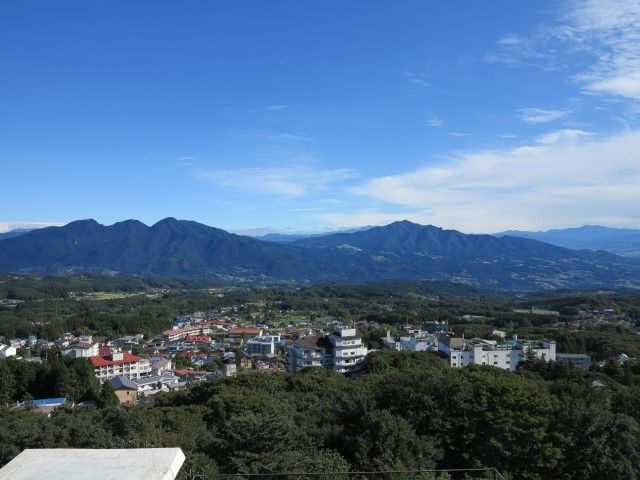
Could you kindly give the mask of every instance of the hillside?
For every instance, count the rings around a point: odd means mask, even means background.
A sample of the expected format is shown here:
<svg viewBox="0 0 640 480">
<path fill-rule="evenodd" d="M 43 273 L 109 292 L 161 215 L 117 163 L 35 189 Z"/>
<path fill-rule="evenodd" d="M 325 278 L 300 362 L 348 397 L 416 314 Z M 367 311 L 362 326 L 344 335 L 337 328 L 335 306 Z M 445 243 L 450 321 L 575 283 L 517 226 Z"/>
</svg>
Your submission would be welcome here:
<svg viewBox="0 0 640 480">
<path fill-rule="evenodd" d="M 0 241 L 0 272 L 55 274 L 93 273 L 97 274 L 171 277 L 239 281 L 373 281 L 387 279 L 417 279 L 450 281 L 499 290 L 532 290 L 558 288 L 636 287 L 640 285 L 640 267 L 635 263 L 606 252 L 576 251 L 522 238 L 464 234 L 457 231 L 419 225 L 404 221 L 353 233 L 341 233 L 298 240 L 289 244 L 280 244 L 238 235 L 191 221 L 168 218 L 149 226 L 133 219 L 105 227 L 93 220 L 75 221 L 63 227 L 49 227 Z"/>
</svg>

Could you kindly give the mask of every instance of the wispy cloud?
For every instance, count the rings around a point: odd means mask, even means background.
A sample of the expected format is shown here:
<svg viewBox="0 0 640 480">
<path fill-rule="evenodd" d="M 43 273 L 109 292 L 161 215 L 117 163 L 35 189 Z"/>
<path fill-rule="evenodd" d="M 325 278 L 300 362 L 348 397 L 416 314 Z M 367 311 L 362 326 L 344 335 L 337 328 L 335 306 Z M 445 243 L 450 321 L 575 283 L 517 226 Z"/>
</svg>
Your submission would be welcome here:
<svg viewBox="0 0 640 480">
<path fill-rule="evenodd" d="M 561 142 L 574 141 L 578 140 L 579 138 L 592 135 L 592 133 L 583 130 L 577 129 L 563 129 L 540 136 L 536 141 L 540 144 L 547 145 Z"/>
<path fill-rule="evenodd" d="M 477 232 L 488 232 L 516 228 L 522 229 L 566 226 L 594 222 L 616 225 L 638 226 L 640 215 L 640 165 L 637 160 L 637 153 L 640 149 L 640 131 L 630 131 L 601 139 L 579 130 L 561 130 L 544 136 L 528 145 L 505 150 L 485 150 L 456 154 L 441 160 L 439 164 L 407 172 L 374 178 L 351 189 L 355 194 L 375 201 L 382 206 L 375 209 L 328 213 L 320 217 L 336 227 L 375 223 L 401 218 Z"/>
<path fill-rule="evenodd" d="M 583 82 L 587 90 L 640 100 L 640 0 L 574 0 L 566 12 L 562 33 L 579 50 L 591 54 L 595 61 L 589 69 L 576 77 L 578 81 Z"/>
<path fill-rule="evenodd" d="M 606 94 L 640 101 L 640 0 L 565 0 L 555 21 L 549 24 L 538 26 L 536 30 L 527 34 L 511 34 L 498 40 L 497 49 L 486 56 L 486 61 L 503 63 L 515 67 L 534 66 L 546 69 L 565 68 L 573 62 L 566 60 L 574 57 L 579 60 L 579 71 L 569 74 L 573 80 L 583 86 L 585 92 Z"/>
<path fill-rule="evenodd" d="M 182 156 L 177 159 L 180 165 L 184 167 L 189 167 L 195 165 L 197 162 L 197 158 L 192 156 Z"/>
<path fill-rule="evenodd" d="M 290 106 L 286 105 L 271 105 L 267 107 L 266 106 L 266 110 L 271 111 L 281 111 L 286 109 Z"/>
<path fill-rule="evenodd" d="M 50 226 L 62 226 L 64 223 L 56 222 L 45 222 L 23 221 L 0 221 L 0 233 L 6 233 L 6 232 L 18 229 L 33 229 L 42 228 Z"/>
<path fill-rule="evenodd" d="M 426 124 L 427 126 L 432 127 L 438 128 L 443 126 L 444 123 L 443 120 L 438 117 L 433 116 L 427 119 Z"/>
<path fill-rule="evenodd" d="M 469 133 L 464 132 L 452 131 L 453 132 L 449 132 L 446 134 L 452 137 L 467 137 L 472 135 Z"/>
<path fill-rule="evenodd" d="M 329 185 L 349 179 L 354 177 L 354 171 L 344 168 L 334 169 L 320 169 L 307 164 L 299 164 L 288 166 L 252 167 L 236 169 L 219 170 L 215 169 L 203 169 L 194 172 L 195 177 L 221 187 L 237 189 L 257 194 L 273 194 L 286 197 L 297 197 L 312 192 L 325 190 Z"/>
<path fill-rule="evenodd" d="M 240 140 L 244 143 L 248 141 L 265 145 L 272 143 L 283 143 L 290 144 L 311 142 L 315 139 L 303 132 L 271 131 L 243 130 L 228 131 L 225 135 L 229 138 L 236 140 Z"/>
<path fill-rule="evenodd" d="M 517 112 L 519 113 L 522 120 L 528 123 L 547 123 L 564 117 L 570 112 L 563 110 L 559 110 L 545 109 L 533 107 L 519 109 Z"/>
<path fill-rule="evenodd" d="M 423 73 L 411 71 L 407 71 L 404 76 L 406 81 L 410 84 L 415 86 L 424 87 L 430 87 L 431 84 L 427 75 Z"/>
</svg>

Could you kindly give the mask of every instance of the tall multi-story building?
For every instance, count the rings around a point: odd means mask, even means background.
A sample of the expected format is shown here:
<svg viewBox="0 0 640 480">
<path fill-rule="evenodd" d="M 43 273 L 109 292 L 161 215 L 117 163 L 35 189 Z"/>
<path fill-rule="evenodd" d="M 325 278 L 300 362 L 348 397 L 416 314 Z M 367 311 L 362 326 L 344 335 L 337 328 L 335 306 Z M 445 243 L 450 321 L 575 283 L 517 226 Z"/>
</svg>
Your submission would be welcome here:
<svg viewBox="0 0 640 480">
<path fill-rule="evenodd" d="M 362 343 L 362 339 L 358 336 L 355 328 L 338 328 L 328 336 L 333 354 L 333 370 L 339 373 L 350 373 L 359 370 L 363 361 L 368 352 L 367 348 Z"/>
<path fill-rule="evenodd" d="M 463 367 L 469 365 L 489 365 L 504 369 L 515 370 L 519 362 L 524 359 L 528 352 L 532 352 L 538 358 L 548 361 L 556 361 L 556 342 L 552 340 L 518 340 L 516 336 L 511 340 L 499 343 L 495 341 L 475 338 L 467 340 L 447 335 L 443 335 L 438 338 L 438 350 L 448 356 L 451 367 Z"/>
<path fill-rule="evenodd" d="M 368 352 L 367 348 L 362 344 L 362 340 L 358 335 L 355 328 L 336 328 L 331 334 L 322 336 L 308 336 L 295 341 L 289 351 L 289 371 L 292 373 L 308 367 L 322 367 L 334 370 L 339 373 L 348 374 L 355 373 L 359 371 Z"/>
</svg>

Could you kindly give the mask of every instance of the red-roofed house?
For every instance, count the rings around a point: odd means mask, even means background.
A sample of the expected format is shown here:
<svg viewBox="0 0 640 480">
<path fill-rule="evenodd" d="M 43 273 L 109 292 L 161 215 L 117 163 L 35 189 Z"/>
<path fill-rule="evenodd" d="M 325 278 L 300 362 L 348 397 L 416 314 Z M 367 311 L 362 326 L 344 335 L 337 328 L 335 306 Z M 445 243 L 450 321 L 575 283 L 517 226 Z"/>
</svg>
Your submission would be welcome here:
<svg viewBox="0 0 640 480">
<path fill-rule="evenodd" d="M 127 352 L 112 352 L 106 355 L 93 356 L 88 358 L 93 366 L 96 377 L 102 382 L 110 380 L 117 376 L 123 376 L 132 379 L 136 379 L 150 374 L 151 368 L 149 361 Z"/>
</svg>

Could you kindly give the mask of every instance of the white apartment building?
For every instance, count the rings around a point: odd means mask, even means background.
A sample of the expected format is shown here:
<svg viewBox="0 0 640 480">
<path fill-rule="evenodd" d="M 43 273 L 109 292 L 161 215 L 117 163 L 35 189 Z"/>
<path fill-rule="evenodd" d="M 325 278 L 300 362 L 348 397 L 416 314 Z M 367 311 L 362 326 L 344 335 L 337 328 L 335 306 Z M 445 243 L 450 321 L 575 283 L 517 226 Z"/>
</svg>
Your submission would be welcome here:
<svg viewBox="0 0 640 480">
<path fill-rule="evenodd" d="M 500 343 L 494 341 L 475 338 L 470 340 L 444 335 L 438 338 L 438 350 L 447 355 L 451 366 L 460 368 L 469 365 L 490 365 L 502 369 L 515 370 L 519 362 L 531 351 L 539 358 L 548 361 L 556 361 L 556 342 L 552 340 L 518 340 L 516 336 L 511 340 Z"/>
<path fill-rule="evenodd" d="M 281 341 L 281 335 L 259 335 L 246 342 L 246 354 L 253 356 L 266 356 L 275 355 L 276 347 Z"/>
<path fill-rule="evenodd" d="M 148 376 L 151 372 L 151 366 L 149 360 L 143 359 L 127 352 L 113 352 L 107 355 L 101 355 L 88 357 L 94 368 L 94 372 L 97 378 L 102 382 L 108 381 L 117 376 L 123 376 L 133 380 Z"/>
<path fill-rule="evenodd" d="M 368 352 L 367 348 L 362 343 L 362 339 L 358 336 L 355 328 L 336 328 L 333 333 L 323 336 L 308 336 L 295 341 L 289 352 L 289 371 L 292 373 L 308 367 L 324 367 L 345 374 L 354 373 L 359 371 Z"/>
<path fill-rule="evenodd" d="M 362 343 L 362 339 L 358 336 L 355 328 L 338 328 L 328 336 L 333 352 L 333 370 L 339 373 L 349 373 L 359 370 L 364 359 L 368 352 L 367 348 Z"/>
</svg>

